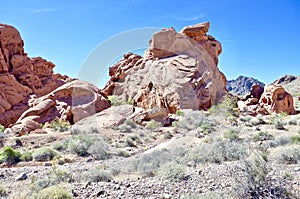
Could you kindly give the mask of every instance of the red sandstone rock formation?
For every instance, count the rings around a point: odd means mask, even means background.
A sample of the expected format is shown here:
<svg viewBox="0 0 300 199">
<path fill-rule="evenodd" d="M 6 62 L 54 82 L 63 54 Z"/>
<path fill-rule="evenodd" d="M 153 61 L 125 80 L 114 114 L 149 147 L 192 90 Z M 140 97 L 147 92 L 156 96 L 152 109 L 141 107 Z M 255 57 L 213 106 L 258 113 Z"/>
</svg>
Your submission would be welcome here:
<svg viewBox="0 0 300 199">
<path fill-rule="evenodd" d="M 218 60 L 218 56 L 221 52 L 221 44 L 212 37 L 206 34 L 209 27 L 209 23 L 204 23 L 184 28 L 181 33 L 177 33 L 173 28 L 164 29 L 160 32 L 155 33 L 149 43 L 149 49 L 146 50 L 143 57 L 130 53 L 123 56 L 125 57 L 109 69 L 109 73 L 111 77 L 103 91 L 106 96 L 111 95 L 118 95 L 125 101 L 133 99 L 133 105 L 147 109 L 156 107 L 165 109 L 174 114 L 179 109 L 207 109 L 221 100 L 222 97 L 227 93 L 226 86 L 226 78 L 219 70 L 217 66 Z"/>
</svg>

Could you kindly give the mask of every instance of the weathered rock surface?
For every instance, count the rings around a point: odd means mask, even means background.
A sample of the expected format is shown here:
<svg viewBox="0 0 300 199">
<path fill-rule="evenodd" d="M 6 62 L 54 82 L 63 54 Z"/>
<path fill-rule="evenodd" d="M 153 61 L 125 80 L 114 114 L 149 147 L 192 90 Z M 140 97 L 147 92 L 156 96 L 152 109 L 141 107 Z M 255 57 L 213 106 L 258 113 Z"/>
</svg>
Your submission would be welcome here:
<svg viewBox="0 0 300 199">
<path fill-rule="evenodd" d="M 233 80 L 230 80 L 228 81 L 226 86 L 229 92 L 233 94 L 242 96 L 248 94 L 252 89 L 250 88 L 254 85 L 260 85 L 260 88 L 261 86 L 263 90 L 265 84 L 256 79 L 251 77 L 239 76 L 239 77 Z"/>
<path fill-rule="evenodd" d="M 279 113 L 284 112 L 288 114 L 296 114 L 293 103 L 293 98 L 289 93 L 285 91 L 283 87 L 279 85 L 274 85 L 272 84 L 265 87 L 264 92 L 261 97 L 259 103 L 262 108 L 263 111 L 266 110 L 270 113 L 270 112 L 274 112 Z"/>
<path fill-rule="evenodd" d="M 46 95 L 39 98 L 33 99 L 28 102 L 31 107 L 22 114 L 16 123 L 12 128 L 12 133 L 16 133 L 20 135 L 27 134 L 32 131 L 41 128 L 38 124 L 43 123 L 50 122 L 56 119 L 68 121 L 72 124 L 79 121 L 84 118 L 90 116 L 103 110 L 110 107 L 108 100 L 103 97 L 100 90 L 95 86 L 87 82 L 76 80 L 65 84 Z"/>
<path fill-rule="evenodd" d="M 273 112 L 278 113 L 284 112 L 291 115 L 296 113 L 293 102 L 293 97 L 287 92 L 285 90 L 282 86 L 278 85 L 271 84 L 266 86 L 265 87 L 263 91 L 260 85 L 253 85 L 251 89 L 250 94 L 246 96 L 246 98 L 239 101 L 238 104 L 240 109 L 243 110 L 248 110 L 248 113 L 252 115 L 261 114 L 267 115 Z"/>
<path fill-rule="evenodd" d="M 122 105 L 120 106 L 113 106 L 107 109 L 95 114 L 85 118 L 78 122 L 74 125 L 74 129 L 77 129 L 84 132 L 87 131 L 91 131 L 97 129 L 106 128 L 120 125 L 121 124 L 134 113 L 135 109 L 132 105 Z"/>
<path fill-rule="evenodd" d="M 24 43 L 18 31 L 13 27 L 8 25 L 0 24 L 0 101 L 0 124 L 7 126 L 16 122 L 22 113 L 29 108 L 28 101 L 31 95 L 34 95 L 39 97 L 48 93 L 65 83 L 64 79 L 61 79 L 61 76 L 54 75 L 53 72 L 54 64 L 45 60 L 40 57 L 33 58 L 29 58 L 25 52 L 24 54 Z"/>
<path fill-rule="evenodd" d="M 221 52 L 221 45 L 212 37 L 206 34 L 209 24 L 205 23 L 183 29 L 181 33 L 177 33 L 173 28 L 163 29 L 161 32 L 155 33 L 149 43 L 149 49 L 146 50 L 143 57 L 130 53 L 126 54 L 122 60 L 110 68 L 109 73 L 111 77 L 103 91 L 106 96 L 111 95 L 118 95 L 125 101 L 132 99 L 134 105 L 146 109 L 157 107 L 166 109 L 169 112 L 174 113 L 179 109 L 207 109 L 219 101 L 227 92 L 226 87 L 226 77 L 218 70 L 217 63 L 217 57 Z"/>
</svg>

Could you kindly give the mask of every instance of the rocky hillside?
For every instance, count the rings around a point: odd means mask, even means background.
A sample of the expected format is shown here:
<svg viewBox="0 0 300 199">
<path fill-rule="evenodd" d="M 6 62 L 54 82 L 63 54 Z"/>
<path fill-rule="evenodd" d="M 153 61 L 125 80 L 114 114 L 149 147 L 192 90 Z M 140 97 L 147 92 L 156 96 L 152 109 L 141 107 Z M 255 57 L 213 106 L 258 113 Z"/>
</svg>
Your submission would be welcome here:
<svg viewBox="0 0 300 199">
<path fill-rule="evenodd" d="M 240 76 L 236 79 L 232 80 L 228 80 L 226 86 L 229 92 L 236 95 L 240 95 L 240 96 L 248 94 L 253 84 L 258 84 L 262 87 L 264 87 L 265 84 L 256 79 L 251 77 Z"/>
</svg>

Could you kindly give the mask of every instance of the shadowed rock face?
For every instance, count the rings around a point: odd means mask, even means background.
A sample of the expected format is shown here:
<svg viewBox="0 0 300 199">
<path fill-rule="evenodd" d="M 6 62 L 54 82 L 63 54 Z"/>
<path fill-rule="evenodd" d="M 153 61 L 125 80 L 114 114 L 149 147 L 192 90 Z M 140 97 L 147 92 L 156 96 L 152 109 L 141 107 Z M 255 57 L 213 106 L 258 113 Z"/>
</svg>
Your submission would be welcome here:
<svg viewBox="0 0 300 199">
<path fill-rule="evenodd" d="M 184 28 L 181 33 L 177 33 L 173 28 L 164 29 L 160 32 L 155 33 L 149 43 L 149 47 L 144 53 L 144 57 L 130 53 L 126 54 L 122 60 L 110 68 L 110 79 L 103 91 L 107 95 L 118 95 L 125 101 L 132 99 L 135 106 L 141 107 L 147 109 L 156 107 L 165 108 L 170 112 L 174 113 L 179 109 L 207 109 L 217 102 L 227 93 L 226 87 L 226 78 L 218 69 L 217 65 L 218 61 L 217 57 L 221 52 L 221 44 L 212 37 L 206 34 L 210 23 L 204 23 Z"/>
</svg>

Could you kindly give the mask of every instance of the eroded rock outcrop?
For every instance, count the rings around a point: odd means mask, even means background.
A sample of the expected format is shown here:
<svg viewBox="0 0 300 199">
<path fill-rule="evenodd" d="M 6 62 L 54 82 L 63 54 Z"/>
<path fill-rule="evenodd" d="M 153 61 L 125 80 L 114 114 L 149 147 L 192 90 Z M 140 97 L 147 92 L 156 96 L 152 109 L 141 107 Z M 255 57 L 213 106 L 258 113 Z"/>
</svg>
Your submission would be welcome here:
<svg viewBox="0 0 300 199">
<path fill-rule="evenodd" d="M 260 114 L 267 115 L 273 112 L 278 113 L 279 113 L 283 112 L 291 115 L 296 113 L 293 102 L 293 97 L 287 92 L 285 90 L 282 86 L 273 84 L 272 84 L 265 86 L 264 89 L 259 85 L 253 85 L 249 94 L 250 95 L 247 95 L 245 99 L 240 100 L 238 103 L 240 109 L 243 110 L 247 110 L 249 114 L 253 115 Z"/>
<path fill-rule="evenodd" d="M 108 100 L 104 98 L 99 89 L 95 86 L 89 83 L 84 81 L 75 80 L 59 87 L 50 93 L 39 98 L 34 98 L 29 100 L 29 104 L 30 108 L 23 113 L 18 120 L 15 125 L 11 128 L 11 132 L 21 135 L 31 133 L 29 132 L 41 128 L 35 124 L 43 124 L 55 120 L 68 121 L 72 124 L 77 122 L 84 118 L 95 114 L 111 106 L 108 101 Z"/>
<path fill-rule="evenodd" d="M 3 24 L 0 24 L 0 85 L 1 83 L 0 92 L 0 123 L 6 127 L 15 122 L 25 110 L 29 108 L 28 101 L 31 95 L 40 96 L 47 94 L 58 87 L 64 84 L 64 80 L 53 74 L 54 64 L 45 60 L 40 57 L 33 58 L 29 58 L 24 51 L 24 43 L 17 29 L 11 26 Z"/>
<path fill-rule="evenodd" d="M 179 109 L 207 109 L 219 101 L 227 93 L 226 86 L 226 78 L 218 69 L 217 65 L 218 61 L 218 56 L 221 52 L 221 44 L 212 37 L 206 34 L 209 27 L 209 23 L 205 23 L 184 28 L 181 33 L 177 33 L 173 28 L 164 29 L 160 32 L 155 33 L 149 43 L 149 47 L 144 53 L 143 57 L 131 53 L 125 54 L 123 59 L 109 69 L 110 79 L 103 91 L 106 96 L 111 95 L 118 95 L 124 101 L 132 100 L 134 105 L 146 109 L 157 107 L 165 109 L 169 112 L 174 113 Z"/>
</svg>

